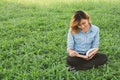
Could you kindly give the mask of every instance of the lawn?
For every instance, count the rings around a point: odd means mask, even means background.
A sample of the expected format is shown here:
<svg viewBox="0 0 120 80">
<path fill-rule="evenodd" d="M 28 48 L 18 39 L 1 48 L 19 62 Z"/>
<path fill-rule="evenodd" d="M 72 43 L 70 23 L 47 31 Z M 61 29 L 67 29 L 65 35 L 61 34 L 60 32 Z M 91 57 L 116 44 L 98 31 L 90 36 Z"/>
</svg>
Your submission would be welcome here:
<svg viewBox="0 0 120 80">
<path fill-rule="evenodd" d="M 120 63 L 120 28 L 120 1 L 118 0 L 0 0 L 0 80 L 120 80 L 120 67 L 119 69 Z M 108 60 L 107 65 L 102 66 L 97 69 L 92 69 L 84 71 L 70 72 L 67 71 L 66 64 L 66 55 L 67 57 L 66 47 L 67 33 L 69 28 L 69 24 L 72 16 L 76 10 L 83 10 L 89 13 L 91 17 L 91 22 L 96 25 L 99 26 L 100 30 L 100 48 L 99 52 L 104 53 L 108 55 Z"/>
</svg>

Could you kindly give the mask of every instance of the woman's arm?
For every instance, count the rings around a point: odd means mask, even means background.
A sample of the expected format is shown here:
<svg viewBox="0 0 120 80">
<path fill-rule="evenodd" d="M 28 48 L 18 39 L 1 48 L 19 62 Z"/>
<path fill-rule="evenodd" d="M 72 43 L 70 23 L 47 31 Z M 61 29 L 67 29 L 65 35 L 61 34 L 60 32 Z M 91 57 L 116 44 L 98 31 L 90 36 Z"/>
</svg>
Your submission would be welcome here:
<svg viewBox="0 0 120 80">
<path fill-rule="evenodd" d="M 92 44 L 92 48 L 97 48 L 93 50 L 88 54 L 89 59 L 90 59 L 98 52 L 99 48 L 98 49 L 99 45 L 99 28 L 97 28 L 96 32 L 97 30 L 93 43 Z"/>
<path fill-rule="evenodd" d="M 74 57 L 79 57 L 85 59 L 86 60 L 90 59 L 88 57 L 88 55 L 82 55 L 71 49 L 68 50 L 69 56 Z"/>
<path fill-rule="evenodd" d="M 70 52 L 73 48 L 74 50 L 74 41 L 73 36 L 70 30 L 71 30 L 70 28 L 68 32 L 67 43 L 67 50 L 68 54 L 70 49 Z"/>
<path fill-rule="evenodd" d="M 78 56 L 77 55 L 77 54 L 73 49 L 69 48 L 68 50 L 69 56 L 74 57 Z"/>
</svg>

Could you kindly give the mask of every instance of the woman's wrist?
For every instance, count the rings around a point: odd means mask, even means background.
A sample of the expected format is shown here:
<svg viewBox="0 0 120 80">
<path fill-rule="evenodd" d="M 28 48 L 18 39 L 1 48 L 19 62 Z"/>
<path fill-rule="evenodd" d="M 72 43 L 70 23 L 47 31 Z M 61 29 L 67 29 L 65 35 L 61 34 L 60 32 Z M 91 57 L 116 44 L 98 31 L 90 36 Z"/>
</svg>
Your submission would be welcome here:
<svg viewBox="0 0 120 80">
<path fill-rule="evenodd" d="M 69 53 L 73 53 L 74 50 L 70 49 L 68 51 Z"/>
</svg>

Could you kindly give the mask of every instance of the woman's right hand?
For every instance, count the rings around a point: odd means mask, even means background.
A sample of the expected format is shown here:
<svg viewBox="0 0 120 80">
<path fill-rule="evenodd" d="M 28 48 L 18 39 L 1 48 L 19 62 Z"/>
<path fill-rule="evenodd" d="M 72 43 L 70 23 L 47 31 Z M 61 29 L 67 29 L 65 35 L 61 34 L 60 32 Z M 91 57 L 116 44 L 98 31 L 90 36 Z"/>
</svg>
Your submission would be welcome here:
<svg viewBox="0 0 120 80">
<path fill-rule="evenodd" d="M 78 53 L 77 52 L 72 50 L 72 51 L 69 52 L 69 56 L 73 57 L 77 57 L 78 55 Z"/>
</svg>

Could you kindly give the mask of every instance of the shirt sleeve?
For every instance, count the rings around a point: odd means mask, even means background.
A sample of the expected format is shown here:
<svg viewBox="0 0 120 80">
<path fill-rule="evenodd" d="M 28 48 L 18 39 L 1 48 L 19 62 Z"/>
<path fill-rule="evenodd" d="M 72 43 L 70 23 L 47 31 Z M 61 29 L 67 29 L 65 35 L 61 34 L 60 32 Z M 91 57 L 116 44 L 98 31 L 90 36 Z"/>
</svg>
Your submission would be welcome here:
<svg viewBox="0 0 120 80">
<path fill-rule="evenodd" d="M 70 31 L 70 28 L 68 32 L 67 43 L 67 53 L 69 48 L 70 50 L 70 48 L 73 49 L 74 43 L 73 35 Z"/>
<path fill-rule="evenodd" d="M 98 48 L 99 46 L 99 27 L 94 38 L 93 45 L 92 43 L 92 48 Z"/>
</svg>

